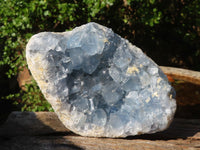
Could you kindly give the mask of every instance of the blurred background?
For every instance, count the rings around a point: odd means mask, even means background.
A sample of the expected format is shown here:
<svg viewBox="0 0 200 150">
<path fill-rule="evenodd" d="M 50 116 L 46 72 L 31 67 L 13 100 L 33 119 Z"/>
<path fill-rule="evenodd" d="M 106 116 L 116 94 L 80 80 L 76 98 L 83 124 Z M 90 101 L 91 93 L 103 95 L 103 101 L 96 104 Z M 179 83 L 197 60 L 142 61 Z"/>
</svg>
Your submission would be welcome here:
<svg viewBox="0 0 200 150">
<path fill-rule="evenodd" d="M 49 103 L 45 100 L 36 83 L 32 78 L 26 64 L 25 53 L 25 48 L 27 43 L 31 36 L 37 33 L 45 31 L 61 32 L 71 30 L 75 27 L 93 21 L 113 29 L 114 32 L 127 39 L 140 48 L 159 65 L 183 68 L 200 71 L 200 5 L 199 0 L 81 0 L 83 1 L 75 0 L 0 0 L 0 86 L 0 118 L 5 117 L 7 113 L 14 110 L 27 111 L 53 111 Z M 200 100 L 199 90 L 197 85 L 196 95 L 195 99 Z M 182 82 L 175 82 L 177 92 L 180 88 L 176 85 Z M 191 87 L 189 93 L 194 91 Z"/>
</svg>

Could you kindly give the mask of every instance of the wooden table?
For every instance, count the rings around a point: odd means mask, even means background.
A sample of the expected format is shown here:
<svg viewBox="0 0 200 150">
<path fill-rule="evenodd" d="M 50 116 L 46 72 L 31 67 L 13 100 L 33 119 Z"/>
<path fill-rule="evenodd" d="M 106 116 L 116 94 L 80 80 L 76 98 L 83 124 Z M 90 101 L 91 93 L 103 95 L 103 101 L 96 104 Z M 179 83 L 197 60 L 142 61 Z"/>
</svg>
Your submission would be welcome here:
<svg viewBox="0 0 200 150">
<path fill-rule="evenodd" d="M 175 118 L 173 122 L 170 127 L 166 131 L 154 134 L 148 135 L 143 135 L 131 137 L 114 139 L 108 138 L 94 138 L 84 137 L 77 135 L 66 129 L 53 112 L 39 112 L 35 113 L 31 112 L 12 112 L 9 116 L 6 122 L 0 126 L 0 150 L 66 150 L 70 149 L 77 150 L 81 149 L 92 150 L 113 150 L 117 149 L 124 150 L 168 150 L 179 150 L 186 149 L 191 150 L 196 149 L 200 149 L 200 119 L 187 119 Z"/>
</svg>

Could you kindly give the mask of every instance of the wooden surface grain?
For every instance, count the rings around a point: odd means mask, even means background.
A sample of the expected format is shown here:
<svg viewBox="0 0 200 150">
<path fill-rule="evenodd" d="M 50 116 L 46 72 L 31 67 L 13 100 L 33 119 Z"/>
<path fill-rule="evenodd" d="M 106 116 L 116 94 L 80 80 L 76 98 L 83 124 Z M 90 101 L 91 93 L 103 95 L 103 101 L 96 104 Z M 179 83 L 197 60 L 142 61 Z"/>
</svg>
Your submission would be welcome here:
<svg viewBox="0 0 200 150">
<path fill-rule="evenodd" d="M 191 83 L 200 85 L 200 72 L 196 71 L 189 70 L 185 69 L 172 67 L 160 66 L 161 70 L 168 76 L 172 76 L 175 79 L 179 80 L 183 80 L 187 82 L 190 82 Z"/>
<path fill-rule="evenodd" d="M 0 150 L 41 150 L 62 150 L 75 149 L 98 150 L 113 150 L 117 149 L 124 150 L 167 150 L 165 149 L 174 150 L 179 150 L 186 149 L 190 150 L 195 149 L 200 149 L 200 119 L 187 119 L 175 118 L 170 127 L 165 131 L 153 134 L 136 136 L 131 137 L 114 139 L 110 138 L 97 138 L 83 137 L 75 134 L 70 131 L 64 127 L 57 117 L 55 113 L 51 112 L 39 112 L 35 113 L 31 112 L 12 112 L 9 116 L 6 122 L 0 126 Z"/>
</svg>

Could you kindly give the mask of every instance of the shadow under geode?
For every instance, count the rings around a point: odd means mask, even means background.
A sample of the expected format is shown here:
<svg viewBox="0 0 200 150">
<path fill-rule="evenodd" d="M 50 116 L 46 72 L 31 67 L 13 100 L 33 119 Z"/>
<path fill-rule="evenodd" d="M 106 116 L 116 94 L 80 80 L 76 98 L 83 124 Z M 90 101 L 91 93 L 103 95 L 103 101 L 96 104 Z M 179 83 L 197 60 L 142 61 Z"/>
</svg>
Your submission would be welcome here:
<svg viewBox="0 0 200 150">
<path fill-rule="evenodd" d="M 31 112 L 12 112 L 8 117 L 8 118 L 0 127 L 0 150 L 8 150 L 12 149 L 17 150 L 31 150 L 46 149 L 51 150 L 49 149 L 58 150 L 67 149 L 72 150 L 70 149 L 77 150 L 82 149 L 82 148 L 63 138 L 63 136 L 66 136 L 73 135 L 73 133 L 64 127 L 64 125 L 60 122 L 54 112 L 41 112 L 37 113 Z"/>
<path fill-rule="evenodd" d="M 169 128 L 164 131 L 151 134 L 146 134 L 134 136 L 130 136 L 125 139 L 131 140 L 134 139 L 138 139 L 155 140 L 171 140 L 182 139 L 186 139 L 192 137 L 197 133 L 200 132 L 200 119 L 191 119 L 175 118 L 171 124 Z"/>
<path fill-rule="evenodd" d="M 80 140 L 85 137 L 82 137 L 73 133 L 64 127 L 64 125 L 60 122 L 55 113 L 51 112 L 40 112 L 36 113 L 30 112 L 12 112 L 9 116 L 7 120 L 4 124 L 0 126 L 0 149 L 5 150 L 10 149 L 23 150 L 30 149 L 28 150 L 48 149 L 48 150 L 52 149 L 56 150 L 69 149 L 84 149 L 71 141 L 80 142 L 75 140 Z M 193 119 L 175 118 L 171 125 L 167 130 L 157 133 L 153 134 L 149 134 L 134 136 L 130 136 L 126 138 L 120 138 L 126 140 L 143 139 L 148 140 L 167 140 L 186 139 L 193 136 L 200 131 L 200 119 Z M 91 140 L 95 139 L 99 141 L 104 141 L 110 138 L 90 138 L 86 137 L 87 140 Z"/>
</svg>

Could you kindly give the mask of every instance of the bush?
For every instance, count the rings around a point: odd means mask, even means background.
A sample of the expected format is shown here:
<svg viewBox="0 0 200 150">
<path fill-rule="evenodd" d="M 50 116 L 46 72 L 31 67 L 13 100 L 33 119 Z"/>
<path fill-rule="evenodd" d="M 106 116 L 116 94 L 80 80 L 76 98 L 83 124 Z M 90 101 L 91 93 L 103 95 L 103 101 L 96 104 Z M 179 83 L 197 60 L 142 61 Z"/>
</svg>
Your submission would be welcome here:
<svg viewBox="0 0 200 150">
<path fill-rule="evenodd" d="M 17 75 L 20 70 L 27 66 L 25 56 L 25 47 L 30 37 L 34 34 L 44 31 L 63 31 L 70 30 L 76 26 L 79 26 L 88 22 L 93 21 L 112 28 L 115 32 L 128 39 L 135 44 L 140 47 L 151 57 L 158 63 L 162 65 L 168 65 L 191 68 L 191 69 L 200 70 L 200 27 L 200 3 L 196 0 L 184 0 L 180 1 L 166 0 L 159 1 L 151 0 L 84 0 L 82 1 L 70 0 L 0 0 L 0 35 L 1 39 L 0 44 L 1 48 L 0 55 L 0 70 L 6 70 L 7 77 L 10 78 Z M 22 110 L 35 111 L 52 110 L 50 106 L 45 100 L 40 91 L 34 80 L 31 84 L 27 85 L 27 91 L 20 91 L 16 93 L 12 93 L 8 96 L 3 95 L 2 99 L 13 99 L 16 104 L 22 104 Z M 3 80 L 0 76 L 0 81 Z"/>
</svg>

